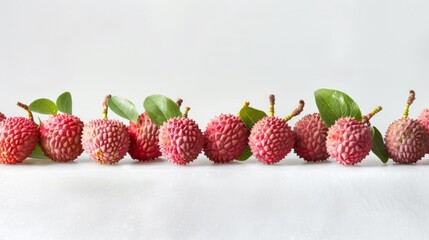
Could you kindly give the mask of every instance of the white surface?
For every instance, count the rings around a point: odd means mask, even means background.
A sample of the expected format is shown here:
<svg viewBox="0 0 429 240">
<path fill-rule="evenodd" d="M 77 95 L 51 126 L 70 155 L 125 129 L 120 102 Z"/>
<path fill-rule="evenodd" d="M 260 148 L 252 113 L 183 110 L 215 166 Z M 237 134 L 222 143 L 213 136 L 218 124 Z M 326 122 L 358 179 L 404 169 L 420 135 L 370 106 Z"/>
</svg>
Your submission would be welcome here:
<svg viewBox="0 0 429 240">
<path fill-rule="evenodd" d="M 394 164 L 382 165 L 376 160 L 369 159 L 359 166 L 345 167 L 332 162 L 307 164 L 300 160 L 286 160 L 272 166 L 262 165 L 255 161 L 215 166 L 204 157 L 187 166 L 176 166 L 161 160 L 150 163 L 142 163 L 126 160 L 115 166 L 99 165 L 88 160 L 81 160 L 72 164 L 38 163 L 31 160 L 20 166 L 0 165 L 0 239 L 243 239 L 428 239 L 429 209 L 429 160 L 423 160 L 416 165 L 404 166 Z"/>
<path fill-rule="evenodd" d="M 74 113 L 85 121 L 101 117 L 101 101 L 107 93 L 126 97 L 135 102 L 141 112 L 144 97 L 150 94 L 161 93 L 173 98 L 182 97 L 192 109 L 190 114 L 203 128 L 212 117 L 221 113 L 236 113 L 244 100 L 250 100 L 252 106 L 267 110 L 267 95 L 274 92 L 277 97 L 276 114 L 287 115 L 301 98 L 307 102 L 304 114 L 316 112 L 312 91 L 321 87 L 336 88 L 349 93 L 366 113 L 379 104 L 385 109 L 371 121 L 384 133 L 389 123 L 400 116 L 410 88 L 416 90 L 417 98 L 409 114 L 414 118 L 429 103 L 429 13 L 429 0 L 327 0 L 274 0 L 260 1 L 238 0 L 122 0 L 0 0 L 0 111 L 9 116 L 26 114 L 15 106 L 17 100 L 28 103 L 39 97 L 54 98 L 67 89 L 74 96 Z M 166 163 L 134 164 L 128 160 L 116 166 L 100 166 L 81 158 L 77 164 L 34 164 L 30 161 L 21 166 L 0 166 L 0 239 L 204 239 L 208 238 L 253 239 L 388 239 L 429 239 L 428 159 L 414 166 L 383 165 L 370 158 L 360 166 L 348 168 L 334 164 L 304 165 L 292 154 L 278 166 L 263 166 L 254 162 L 213 167 L 205 158 L 187 167 L 176 167 Z"/>
</svg>

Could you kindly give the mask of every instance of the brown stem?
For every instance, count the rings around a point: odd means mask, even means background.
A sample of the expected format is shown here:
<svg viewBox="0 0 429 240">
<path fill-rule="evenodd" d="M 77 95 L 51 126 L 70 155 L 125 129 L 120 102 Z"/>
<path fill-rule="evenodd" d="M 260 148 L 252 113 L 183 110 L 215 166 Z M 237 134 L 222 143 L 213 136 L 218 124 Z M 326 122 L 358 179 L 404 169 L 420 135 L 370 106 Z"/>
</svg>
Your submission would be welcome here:
<svg viewBox="0 0 429 240">
<path fill-rule="evenodd" d="M 269 97 L 269 103 L 270 101 L 269 110 L 269 115 L 270 117 L 274 117 L 274 110 L 275 100 L 275 96 L 272 94 L 270 94 Z"/>
<path fill-rule="evenodd" d="M 180 108 L 183 102 L 184 101 L 180 98 L 179 97 L 176 101 L 177 106 Z"/>
<path fill-rule="evenodd" d="M 22 108 L 27 111 L 28 115 L 28 118 L 32 121 L 34 121 L 33 115 L 31 111 L 30 111 L 28 106 L 20 102 L 17 102 L 17 106 L 21 107 Z"/>
<path fill-rule="evenodd" d="M 377 106 L 376 108 L 367 115 L 362 117 L 362 121 L 365 125 L 366 124 L 370 125 L 370 122 L 369 122 L 372 117 L 383 109 L 382 108 L 381 106 Z"/>
<path fill-rule="evenodd" d="M 298 107 L 290 114 L 283 119 L 287 122 L 294 117 L 298 115 L 304 110 L 305 103 L 302 99 L 301 101 L 300 99 Z"/>
<path fill-rule="evenodd" d="M 106 96 L 103 102 L 103 106 L 102 119 L 107 120 L 108 118 L 107 119 L 108 107 L 108 101 L 111 97 L 111 94 L 110 94 Z"/>
<path fill-rule="evenodd" d="M 403 118 L 408 118 L 409 112 L 409 107 L 411 106 L 415 99 L 415 92 L 412 90 L 410 90 L 409 97 L 406 104 L 403 114 Z"/>
</svg>

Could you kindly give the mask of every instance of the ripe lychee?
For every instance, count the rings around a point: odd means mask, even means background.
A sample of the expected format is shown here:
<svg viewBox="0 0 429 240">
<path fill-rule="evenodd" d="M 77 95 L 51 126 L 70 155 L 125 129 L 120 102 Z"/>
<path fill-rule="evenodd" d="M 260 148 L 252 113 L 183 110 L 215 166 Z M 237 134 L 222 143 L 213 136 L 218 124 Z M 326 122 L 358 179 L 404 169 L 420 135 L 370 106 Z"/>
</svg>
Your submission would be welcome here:
<svg viewBox="0 0 429 240">
<path fill-rule="evenodd" d="M 160 148 L 158 144 L 159 128 L 149 117 L 146 113 L 142 113 L 138 118 L 137 123 L 130 121 L 130 125 L 128 128 L 128 132 L 130 136 L 130 142 L 129 153 L 132 158 L 136 160 L 143 161 L 152 160 L 157 158 L 161 156 Z"/>
<path fill-rule="evenodd" d="M 415 99 L 415 92 L 411 90 L 409 99 L 408 100 L 403 115 L 403 117 L 393 122 L 388 128 L 385 137 L 385 144 L 389 157 L 393 159 L 393 161 L 402 164 L 409 164 L 414 163 L 421 159 L 426 154 L 428 147 L 427 145 L 429 137 L 424 125 L 417 120 L 411 119 L 408 118 L 409 108 Z"/>
<path fill-rule="evenodd" d="M 40 124 L 39 132 L 40 138 L 40 146 L 45 155 L 53 161 L 62 162 L 74 161 L 83 151 L 81 142 L 81 138 L 83 127 L 83 122 L 78 117 L 66 114 L 59 114 L 57 115 L 51 116 L 45 121 Z"/>
<path fill-rule="evenodd" d="M 418 120 L 425 128 L 429 135 L 429 109 L 424 109 L 420 115 L 419 114 Z M 427 151 L 428 153 L 429 151 L 429 138 L 428 136 Z"/>
<path fill-rule="evenodd" d="M 183 117 L 176 117 L 164 122 L 159 131 L 159 145 L 162 153 L 166 158 L 168 160 L 179 165 L 184 165 L 189 163 L 196 159 L 202 150 L 204 142 L 204 136 L 196 122 L 186 117 L 190 108 L 186 108 Z"/>
<path fill-rule="evenodd" d="M 283 119 L 274 116 L 274 104 L 275 100 L 274 95 L 270 95 L 270 115 L 261 119 L 253 126 L 249 138 L 249 145 L 254 156 L 261 162 L 267 164 L 273 164 L 278 162 L 284 158 L 289 153 L 293 147 L 295 142 L 295 137 L 293 131 L 287 123 L 291 118 L 298 115 L 302 112 L 304 105 L 304 101 L 301 100 L 298 108 L 296 109 L 289 115 Z"/>
<path fill-rule="evenodd" d="M 6 119 L 6 116 L 2 113 L 0 113 L 0 122 Z"/>
<path fill-rule="evenodd" d="M 293 130 L 295 135 L 295 140 L 294 152 L 301 158 L 305 160 L 310 162 L 314 162 L 326 160 L 330 156 L 327 152 L 326 146 L 326 142 L 328 129 L 325 124 L 322 120 L 319 113 L 315 113 L 313 114 L 307 115 L 300 120 L 296 123 Z"/>
<path fill-rule="evenodd" d="M 354 165 L 363 160 L 369 153 L 372 146 L 372 135 L 370 129 L 367 124 L 350 117 L 343 117 L 334 122 L 336 123 L 329 128 L 327 139 L 327 151 L 331 157 L 335 159 L 339 163 L 343 165 Z"/>
<path fill-rule="evenodd" d="M 216 163 L 224 163 L 232 161 L 240 156 L 248 144 L 249 131 L 239 117 L 229 114 L 221 114 L 221 115 L 213 118 L 208 124 L 204 133 L 206 141 L 204 148 L 205 155 L 211 160 Z"/>
<path fill-rule="evenodd" d="M 130 142 L 130 138 L 126 127 L 123 123 L 116 120 L 108 120 L 107 118 L 108 100 L 112 95 L 107 95 L 103 104 L 103 118 L 98 120 L 93 120 L 84 125 L 82 139 L 83 148 L 90 158 L 101 164 L 114 164 L 121 160 L 126 154 L 129 148 Z"/>
<path fill-rule="evenodd" d="M 15 117 L 7 118 L 0 122 L 0 163 L 9 164 L 15 164 L 20 163 L 30 156 L 30 155 L 36 146 L 38 141 L 38 133 L 37 124 L 33 120 L 33 116 L 26 105 L 19 103 L 18 102 L 18 106 L 22 107 L 28 112 L 29 118 L 19 117 Z"/>
</svg>

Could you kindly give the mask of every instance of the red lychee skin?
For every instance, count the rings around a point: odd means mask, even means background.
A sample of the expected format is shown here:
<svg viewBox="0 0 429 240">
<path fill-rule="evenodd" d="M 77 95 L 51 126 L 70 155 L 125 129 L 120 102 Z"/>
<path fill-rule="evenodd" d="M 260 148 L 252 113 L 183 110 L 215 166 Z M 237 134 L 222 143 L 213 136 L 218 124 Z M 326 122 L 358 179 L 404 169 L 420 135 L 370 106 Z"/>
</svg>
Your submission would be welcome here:
<svg viewBox="0 0 429 240">
<path fill-rule="evenodd" d="M 149 117 L 146 113 L 142 113 L 138 119 L 137 124 L 130 121 L 130 125 L 128 128 L 128 132 L 130 136 L 130 147 L 128 152 L 133 159 L 141 161 L 146 161 L 156 159 L 160 157 L 161 155 L 160 149 L 158 144 L 159 128 Z"/>
<path fill-rule="evenodd" d="M 429 109 L 424 109 L 420 115 L 419 114 L 418 121 L 424 126 L 428 133 L 429 135 Z M 427 149 L 427 153 L 429 153 L 429 138 L 428 136 Z"/>
<path fill-rule="evenodd" d="M 310 115 L 307 115 L 300 120 L 296 123 L 293 130 L 294 131 L 296 142 L 295 140 L 294 152 L 301 158 L 305 160 L 310 162 L 314 162 L 326 160 L 329 156 L 326 147 L 326 142 L 328 129 L 322 120 L 319 113 L 315 113 Z"/>
<path fill-rule="evenodd" d="M 6 119 L 6 116 L 2 113 L 0 111 L 0 122 Z"/>
<path fill-rule="evenodd" d="M 295 138 L 293 132 L 288 124 L 283 119 L 276 117 L 264 117 L 255 124 L 252 129 L 249 138 L 249 145 L 254 156 L 261 162 L 267 164 L 273 164 L 278 162 L 284 158 L 291 150 L 293 147 L 295 142 Z"/>
<path fill-rule="evenodd" d="M 212 161 L 216 163 L 224 163 L 232 161 L 241 155 L 248 144 L 248 137 L 250 133 L 240 118 L 231 114 L 222 114 L 214 118 L 209 122 L 204 133 L 206 141 L 204 148 L 205 155 Z"/>
<path fill-rule="evenodd" d="M 15 164 L 20 163 L 30 156 L 30 155 L 36 146 L 38 141 L 38 133 L 37 124 L 33 121 L 26 118 L 20 117 L 11 117 L 13 118 L 8 118 L 0 122 L 0 163 L 9 164 Z"/>
<path fill-rule="evenodd" d="M 362 161 L 369 153 L 372 146 L 372 135 L 369 127 L 365 124 L 350 117 L 345 117 L 337 120 L 334 125 L 331 126 L 328 131 L 327 144 L 327 151 L 331 157 L 335 159 L 339 163 L 343 165 L 353 165 L 358 163 Z"/>
<path fill-rule="evenodd" d="M 39 134 L 39 138 L 40 146 L 45 155 L 53 161 L 62 162 L 74 161 L 83 151 L 81 142 L 81 138 L 83 127 L 83 122 L 78 117 L 66 114 L 59 114 L 54 116 L 50 116 L 47 121 L 40 123 Z"/>
<path fill-rule="evenodd" d="M 93 120 L 83 126 L 82 142 L 83 148 L 90 158 L 101 164 L 114 164 L 121 160 L 126 154 L 129 148 L 130 142 L 130 138 L 126 127 L 123 123 L 116 120 Z"/>
<path fill-rule="evenodd" d="M 389 126 L 385 136 L 385 145 L 389 156 L 394 162 L 402 164 L 411 164 L 416 162 L 422 158 L 427 151 L 427 142 L 429 137 L 427 132 L 425 128 L 419 121 L 407 118 L 402 118 L 395 121 Z"/>
<path fill-rule="evenodd" d="M 184 165 L 189 163 L 196 159 L 201 152 L 203 147 L 204 141 L 204 137 L 198 125 L 194 120 L 183 117 L 177 117 L 169 120 L 165 122 L 160 129 L 159 136 L 159 145 L 162 153 L 164 157 L 171 162 L 180 165 Z"/>
</svg>

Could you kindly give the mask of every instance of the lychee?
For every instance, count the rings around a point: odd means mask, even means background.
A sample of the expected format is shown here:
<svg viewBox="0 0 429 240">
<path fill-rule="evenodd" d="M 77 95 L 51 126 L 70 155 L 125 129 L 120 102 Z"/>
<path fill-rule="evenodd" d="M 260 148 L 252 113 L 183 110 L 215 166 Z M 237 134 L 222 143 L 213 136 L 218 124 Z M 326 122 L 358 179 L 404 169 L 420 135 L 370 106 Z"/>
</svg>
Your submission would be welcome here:
<svg viewBox="0 0 429 240">
<path fill-rule="evenodd" d="M 253 126 L 249 138 L 249 145 L 254 156 L 261 162 L 267 164 L 273 164 L 278 162 L 284 158 L 289 153 L 293 147 L 295 142 L 295 137 L 293 131 L 287 123 L 291 118 L 298 115 L 302 112 L 304 105 L 304 101 L 301 100 L 298 108 L 296 109 L 289 115 L 283 119 L 274 116 L 274 104 L 275 100 L 274 95 L 270 95 L 270 115 L 261 119 Z"/>
<path fill-rule="evenodd" d="M 395 162 L 402 164 L 409 164 L 414 163 L 421 159 L 426 154 L 428 147 L 428 133 L 423 124 L 417 120 L 411 119 L 408 118 L 409 108 L 415 99 L 415 92 L 411 90 L 403 115 L 403 117 L 393 122 L 388 128 L 385 137 L 385 144 L 389 157 Z"/>
<path fill-rule="evenodd" d="M 81 142 L 81 138 L 83 127 L 83 122 L 78 117 L 66 114 L 59 114 L 57 115 L 51 116 L 45 121 L 40 124 L 39 132 L 40 138 L 40 146 L 45 155 L 53 161 L 62 162 L 74 161 L 83 151 Z"/>
<path fill-rule="evenodd" d="M 425 128 L 429 135 L 429 109 L 424 109 L 420 115 L 419 114 L 418 120 Z M 428 136 L 427 152 L 429 152 L 429 138 Z"/>
<path fill-rule="evenodd" d="M 83 148 L 90 158 L 101 164 L 114 164 L 121 160 L 126 154 L 129 148 L 130 142 L 130 138 L 126 127 L 123 123 L 116 120 L 108 120 L 107 118 L 108 100 L 112 95 L 107 95 L 103 104 L 103 118 L 98 120 L 93 120 L 84 125 L 82 139 Z"/>
<path fill-rule="evenodd" d="M 313 114 L 307 115 L 298 121 L 295 125 L 293 131 L 295 135 L 295 139 L 294 152 L 301 158 L 305 160 L 310 162 L 314 162 L 326 160 L 330 156 L 327 152 L 326 146 L 326 142 L 328 129 L 325 124 L 322 120 L 319 113 L 315 113 Z"/>
<path fill-rule="evenodd" d="M 132 158 L 136 160 L 143 161 L 152 160 L 157 158 L 161 156 L 160 148 L 158 144 L 159 128 L 149 117 L 146 113 L 142 113 L 138 118 L 137 123 L 130 121 L 130 125 L 128 128 L 128 132 L 130 136 L 130 142 L 129 153 Z"/>
<path fill-rule="evenodd" d="M 231 114 L 221 114 L 221 115 L 213 118 L 208 124 L 204 133 L 206 141 L 204 148 L 205 155 L 211 160 L 216 163 L 224 163 L 232 161 L 240 156 L 248 144 L 249 131 L 240 118 Z"/>
<path fill-rule="evenodd" d="M 0 122 L 0 163 L 9 164 L 15 164 L 20 163 L 30 156 L 30 155 L 36 146 L 38 141 L 38 133 L 37 124 L 33 120 L 33 116 L 26 105 L 19 103 L 17 105 L 23 108 L 28 112 L 29 118 L 19 117 L 15 117 L 7 118 Z"/>
<path fill-rule="evenodd" d="M 187 114 L 190 108 L 186 108 L 182 117 L 176 117 L 164 122 L 159 131 L 159 145 L 162 153 L 166 158 L 168 160 L 179 165 L 184 165 L 196 159 L 202 150 L 204 142 L 204 137 L 198 125 L 194 120 L 187 118 Z"/>
</svg>

